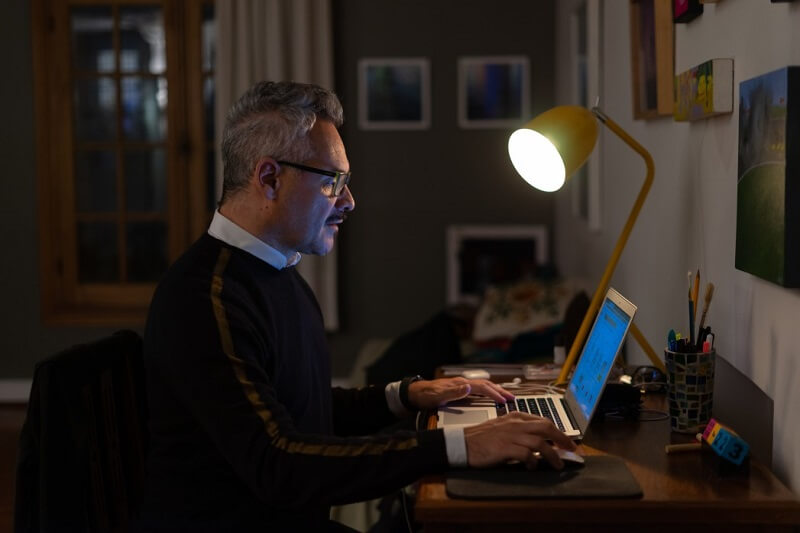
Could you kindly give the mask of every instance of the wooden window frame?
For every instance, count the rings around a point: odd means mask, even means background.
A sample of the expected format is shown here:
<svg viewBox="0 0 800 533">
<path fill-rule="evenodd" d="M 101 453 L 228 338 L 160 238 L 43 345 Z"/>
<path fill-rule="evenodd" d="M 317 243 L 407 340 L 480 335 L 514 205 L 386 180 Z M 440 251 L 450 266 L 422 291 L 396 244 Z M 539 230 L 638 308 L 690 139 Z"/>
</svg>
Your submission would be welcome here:
<svg viewBox="0 0 800 533">
<path fill-rule="evenodd" d="M 42 321 L 49 325 L 133 326 L 143 324 L 156 283 L 79 283 L 78 278 L 74 158 L 76 142 L 73 126 L 73 73 L 71 69 L 70 8 L 84 6 L 162 6 L 166 43 L 168 101 L 166 112 L 168 127 L 165 141 L 167 182 L 167 203 L 163 219 L 167 226 L 167 261 L 172 263 L 207 226 L 210 214 L 205 201 L 206 182 L 205 156 L 208 144 L 204 138 L 201 37 L 203 6 L 214 0 L 34 0 L 32 5 L 36 162 L 38 208 Z M 121 215 L 125 192 L 118 185 L 118 231 L 124 231 L 122 221 L 129 220 L 163 218 L 156 215 Z M 109 144 L 119 151 L 120 138 Z M 124 250 L 120 249 L 120 262 L 125 262 Z M 119 175 L 120 157 L 116 157 Z M 120 72 L 111 75 L 120 78 Z"/>
</svg>

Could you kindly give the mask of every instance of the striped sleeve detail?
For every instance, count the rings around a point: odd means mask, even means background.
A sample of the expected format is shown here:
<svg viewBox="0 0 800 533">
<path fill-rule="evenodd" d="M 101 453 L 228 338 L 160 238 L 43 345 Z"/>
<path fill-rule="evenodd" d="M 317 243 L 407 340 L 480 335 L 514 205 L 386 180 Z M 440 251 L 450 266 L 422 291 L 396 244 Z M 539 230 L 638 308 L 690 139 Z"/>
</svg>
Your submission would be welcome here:
<svg viewBox="0 0 800 533">
<path fill-rule="evenodd" d="M 223 287 L 223 275 L 231 255 L 230 249 L 222 248 L 217 260 L 211 285 L 211 299 L 223 351 L 231 364 L 235 375 L 245 395 L 256 413 L 261 419 L 274 447 L 283 451 L 294 454 L 348 457 L 362 455 L 378 455 L 390 451 L 408 450 L 419 445 L 416 437 L 400 440 L 391 440 L 383 442 L 366 441 L 354 444 L 309 443 L 290 440 L 280 434 L 278 426 L 271 412 L 261 399 L 254 385 L 246 375 L 244 361 L 235 354 L 234 346 L 225 308 L 221 298 Z"/>
</svg>

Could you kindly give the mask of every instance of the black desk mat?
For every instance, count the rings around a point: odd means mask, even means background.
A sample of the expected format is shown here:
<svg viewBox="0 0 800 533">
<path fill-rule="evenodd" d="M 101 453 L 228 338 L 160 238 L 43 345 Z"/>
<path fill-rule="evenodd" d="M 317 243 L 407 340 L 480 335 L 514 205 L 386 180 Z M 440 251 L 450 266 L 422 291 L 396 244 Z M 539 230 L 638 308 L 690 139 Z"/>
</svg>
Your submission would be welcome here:
<svg viewBox="0 0 800 533">
<path fill-rule="evenodd" d="M 622 459 L 611 456 L 586 456 L 585 466 L 578 468 L 566 468 L 560 471 L 550 470 L 527 470 L 522 467 L 503 467 L 492 469 L 476 469 L 453 471 L 446 473 L 446 490 L 449 497 L 465 499 L 588 498 L 638 498 L 642 496 L 641 488 Z"/>
</svg>

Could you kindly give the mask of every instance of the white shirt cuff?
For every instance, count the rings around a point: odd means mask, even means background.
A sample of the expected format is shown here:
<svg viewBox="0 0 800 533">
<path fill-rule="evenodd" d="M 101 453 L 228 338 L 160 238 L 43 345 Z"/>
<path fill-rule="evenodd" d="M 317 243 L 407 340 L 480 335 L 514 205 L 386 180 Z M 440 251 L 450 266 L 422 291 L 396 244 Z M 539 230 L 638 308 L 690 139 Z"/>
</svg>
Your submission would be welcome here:
<svg viewBox="0 0 800 533">
<path fill-rule="evenodd" d="M 453 467 L 464 467 L 468 466 L 467 457 L 466 445 L 463 428 L 450 428 L 443 428 L 447 456 L 449 465 Z M 400 400 L 399 391 L 401 383 L 399 380 L 386 385 L 385 392 L 387 403 L 391 412 L 395 414 L 398 418 L 402 418 L 412 414 L 403 405 Z"/>
<path fill-rule="evenodd" d="M 399 418 L 405 418 L 411 414 L 401 402 L 399 393 L 401 381 L 397 381 L 388 384 L 385 388 L 385 394 L 388 406 L 391 412 Z"/>
<path fill-rule="evenodd" d="M 451 428 L 443 428 L 445 441 L 447 457 L 450 466 L 455 467 L 468 467 L 465 437 L 463 428 Z"/>
</svg>

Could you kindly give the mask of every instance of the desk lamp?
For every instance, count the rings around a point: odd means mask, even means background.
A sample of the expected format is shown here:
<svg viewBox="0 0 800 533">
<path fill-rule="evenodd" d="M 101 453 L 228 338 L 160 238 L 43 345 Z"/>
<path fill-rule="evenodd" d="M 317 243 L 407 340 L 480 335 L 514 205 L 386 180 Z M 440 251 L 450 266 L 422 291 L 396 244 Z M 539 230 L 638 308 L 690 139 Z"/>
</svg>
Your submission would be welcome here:
<svg viewBox="0 0 800 533">
<path fill-rule="evenodd" d="M 584 164 L 594 148 L 597 136 L 597 119 L 643 157 L 647 170 L 645 180 L 619 237 L 563 366 L 557 381 L 560 385 L 566 383 L 569 372 L 578 356 L 607 289 L 613 273 L 653 181 L 654 166 L 651 154 L 597 107 L 590 110 L 577 106 L 559 106 L 540 114 L 510 136 L 508 143 L 509 155 L 513 165 L 522 178 L 532 186 L 546 192 L 552 192 L 561 188 L 569 177 Z M 665 366 L 636 325 L 632 323 L 629 330 L 655 366 L 666 373 Z"/>
</svg>

